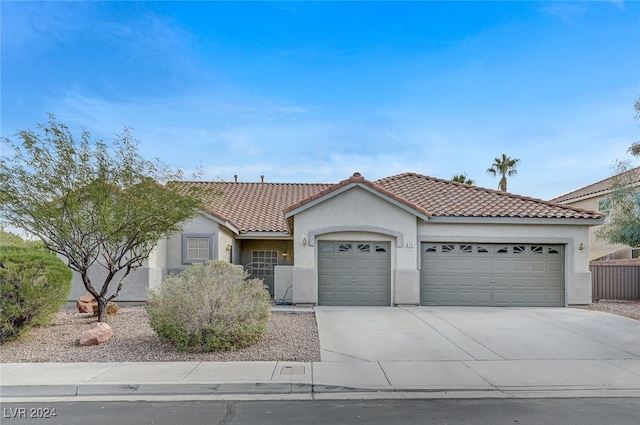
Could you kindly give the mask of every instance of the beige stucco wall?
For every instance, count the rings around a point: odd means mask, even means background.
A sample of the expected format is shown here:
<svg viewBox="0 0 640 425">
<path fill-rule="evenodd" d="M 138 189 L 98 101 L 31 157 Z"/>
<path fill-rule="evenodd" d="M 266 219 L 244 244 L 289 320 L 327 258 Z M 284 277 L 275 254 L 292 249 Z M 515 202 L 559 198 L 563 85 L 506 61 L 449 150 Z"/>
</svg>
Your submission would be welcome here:
<svg viewBox="0 0 640 425">
<path fill-rule="evenodd" d="M 497 224 L 479 223 L 470 224 L 454 223 L 439 223 L 434 220 L 424 223 L 420 223 L 418 227 L 418 241 L 452 242 L 519 243 L 563 244 L 565 248 L 565 301 L 568 305 L 591 304 L 591 281 L 589 269 L 589 226 L 576 225 L 512 224 L 501 223 Z M 581 243 L 585 246 L 581 252 L 578 248 Z"/>
<path fill-rule="evenodd" d="M 596 237 L 596 232 L 602 226 L 594 226 L 589 229 L 589 244 L 591 252 L 592 252 L 591 259 L 595 259 L 603 253 L 615 251 L 615 259 L 624 259 L 631 258 L 631 247 L 619 244 L 611 244 Z M 602 195 L 593 198 L 581 200 L 574 202 L 565 204 L 569 206 L 595 211 L 598 211 L 599 201 L 606 198 L 609 195 Z"/>
<path fill-rule="evenodd" d="M 318 303 L 317 240 L 377 241 L 387 241 L 391 243 L 391 287 L 393 304 L 414 304 L 419 301 L 418 291 L 415 287 L 419 277 L 416 267 L 416 216 L 364 189 L 356 186 L 350 189 L 296 214 L 294 221 L 294 248 L 296 255 L 295 265 L 292 272 L 293 292 L 294 303 Z"/>
<path fill-rule="evenodd" d="M 437 218 L 425 221 L 395 204 L 379 197 L 360 187 L 355 187 L 297 213 L 294 219 L 294 247 L 296 254 L 296 261 L 291 274 L 294 303 L 317 303 L 317 241 L 322 240 L 391 241 L 391 276 L 392 304 L 418 304 L 420 300 L 420 244 L 424 241 L 532 243 L 551 244 L 563 244 L 565 253 L 565 299 L 568 306 L 591 303 L 591 279 L 588 265 L 589 257 L 589 226 L 574 223 L 566 224 L 558 220 L 533 223 L 529 221 L 507 221 L 496 219 L 479 222 L 447 222 Z M 583 251 L 578 249 L 581 243 L 584 247 Z"/>
<path fill-rule="evenodd" d="M 193 219 L 184 224 L 182 232 L 170 236 L 166 242 L 166 271 L 173 273 L 178 272 L 188 266 L 188 264 L 183 264 L 182 259 L 182 234 L 210 234 L 214 235 L 214 247 L 213 258 L 218 259 L 221 254 L 226 260 L 226 245 L 223 241 L 228 241 L 227 237 L 221 235 L 219 224 L 204 216 L 200 215 L 196 215 Z"/>
</svg>

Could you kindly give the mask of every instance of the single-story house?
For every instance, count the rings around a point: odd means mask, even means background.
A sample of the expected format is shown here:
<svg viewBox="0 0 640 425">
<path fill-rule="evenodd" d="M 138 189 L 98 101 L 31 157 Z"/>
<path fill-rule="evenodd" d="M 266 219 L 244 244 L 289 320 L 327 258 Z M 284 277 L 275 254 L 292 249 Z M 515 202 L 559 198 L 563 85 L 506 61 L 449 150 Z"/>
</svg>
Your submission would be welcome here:
<svg viewBox="0 0 640 425">
<path fill-rule="evenodd" d="M 184 226 L 183 232 L 169 237 L 157 246 L 146 267 L 133 274 L 117 301 L 144 301 L 146 288 L 157 286 L 165 274 L 178 272 L 195 262 L 217 259 L 244 266 L 252 275 L 263 278 L 274 298 L 296 304 L 360 306 L 432 305 L 481 306 L 565 306 L 591 303 L 591 278 L 588 265 L 589 227 L 602 223 L 604 215 L 597 212 L 412 173 L 407 173 L 372 181 L 357 174 L 336 184 L 239 182 L 183 182 L 184 187 L 203 186 L 222 193 L 209 196 L 198 215 Z M 72 300 L 85 291 L 76 279 Z"/>
<path fill-rule="evenodd" d="M 586 186 L 557 197 L 549 201 L 555 203 L 578 208 L 598 211 L 606 215 L 609 212 L 611 189 L 615 179 L 621 177 L 635 186 L 640 186 L 640 166 L 626 172 L 626 175 L 620 175 L 611 177 Z M 592 226 L 589 231 L 589 260 L 612 260 L 638 258 L 640 257 L 640 249 L 620 244 L 611 244 L 596 237 L 597 229 L 601 226 Z"/>
</svg>

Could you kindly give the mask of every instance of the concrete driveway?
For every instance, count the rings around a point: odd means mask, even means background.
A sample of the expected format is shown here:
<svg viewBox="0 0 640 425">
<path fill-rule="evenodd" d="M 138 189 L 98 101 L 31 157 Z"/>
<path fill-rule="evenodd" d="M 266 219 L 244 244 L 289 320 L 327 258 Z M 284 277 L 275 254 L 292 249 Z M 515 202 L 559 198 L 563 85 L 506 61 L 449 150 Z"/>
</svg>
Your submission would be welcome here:
<svg viewBox="0 0 640 425">
<path fill-rule="evenodd" d="M 605 360 L 640 359 L 640 321 L 599 312 L 568 308 L 512 308 L 466 307 L 315 307 L 319 330 L 322 361 L 432 361 L 497 360 Z"/>
<path fill-rule="evenodd" d="M 544 391 L 624 391 L 632 390 L 635 397 L 640 386 L 640 321 L 599 312 L 567 308 L 396 307 L 316 307 L 316 316 L 320 333 L 321 362 L 314 365 L 314 376 L 331 376 L 330 383 L 371 388 L 390 386 L 397 390 L 456 389 L 515 391 L 519 394 L 529 391 L 537 397 Z"/>
</svg>

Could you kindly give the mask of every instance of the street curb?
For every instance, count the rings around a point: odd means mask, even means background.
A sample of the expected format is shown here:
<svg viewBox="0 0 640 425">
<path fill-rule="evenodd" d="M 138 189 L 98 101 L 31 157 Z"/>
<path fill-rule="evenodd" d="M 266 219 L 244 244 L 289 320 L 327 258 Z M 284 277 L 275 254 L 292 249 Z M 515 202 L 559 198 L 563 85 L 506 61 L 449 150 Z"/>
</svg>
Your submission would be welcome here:
<svg viewBox="0 0 640 425">
<path fill-rule="evenodd" d="M 164 384 L 72 384 L 50 385 L 14 385 L 0 386 L 0 399 L 13 398 L 100 397 L 119 396 L 123 397 L 136 396 L 192 396 L 281 395 L 313 395 L 329 397 L 333 395 L 350 394 L 355 398 L 365 394 L 376 394 L 380 396 L 396 394 L 421 394 L 446 394 L 450 397 L 463 393 L 467 399 L 471 395 L 481 398 L 493 397 L 497 394 L 510 398 L 555 398 L 604 397 L 619 396 L 640 398 L 640 388 L 554 387 L 488 388 L 414 388 L 410 389 L 394 387 L 378 388 L 358 388 L 317 384 L 295 383 L 227 383 L 219 384 L 168 383 Z"/>
</svg>

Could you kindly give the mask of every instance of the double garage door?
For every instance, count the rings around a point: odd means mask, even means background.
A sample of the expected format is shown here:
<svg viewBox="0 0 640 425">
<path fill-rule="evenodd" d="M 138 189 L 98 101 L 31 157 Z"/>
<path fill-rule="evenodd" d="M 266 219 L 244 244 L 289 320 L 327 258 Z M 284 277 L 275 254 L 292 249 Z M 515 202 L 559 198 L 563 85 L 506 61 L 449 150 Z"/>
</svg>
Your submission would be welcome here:
<svg viewBox="0 0 640 425">
<path fill-rule="evenodd" d="M 422 243 L 421 248 L 422 265 L 421 270 L 421 305 L 490 306 L 564 306 L 564 251 L 561 245 L 442 243 Z"/>
<path fill-rule="evenodd" d="M 391 273 L 390 248 L 390 243 L 386 242 L 325 241 L 318 241 L 318 266 L 319 271 L 318 288 L 318 303 L 322 305 L 391 306 L 391 290 L 390 277 Z"/>
<path fill-rule="evenodd" d="M 565 297 L 564 280 L 564 245 L 530 244 L 438 243 L 424 242 L 421 246 L 420 304 L 425 305 L 477 306 L 564 306 Z M 332 241 L 318 241 L 318 301 L 319 305 L 391 306 L 391 269 L 390 242 Z"/>
</svg>

